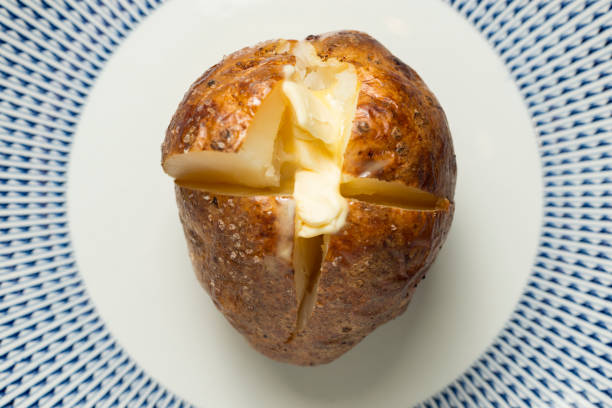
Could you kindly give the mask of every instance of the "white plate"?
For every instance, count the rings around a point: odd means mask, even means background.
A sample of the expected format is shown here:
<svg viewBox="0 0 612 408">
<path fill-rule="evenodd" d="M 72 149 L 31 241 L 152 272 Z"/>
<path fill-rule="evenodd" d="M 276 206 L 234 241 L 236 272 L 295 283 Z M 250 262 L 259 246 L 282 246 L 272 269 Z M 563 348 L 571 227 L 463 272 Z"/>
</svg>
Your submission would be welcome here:
<svg viewBox="0 0 612 408">
<path fill-rule="evenodd" d="M 71 161 L 69 192 L 70 220 L 77 260 L 89 292 L 111 332 L 140 365 L 171 390 L 200 406 L 370 407 L 382 399 L 390 407 L 414 404 L 439 390 L 469 367 L 504 325 L 524 286 L 535 254 L 541 215 L 541 173 L 533 129 L 517 89 L 499 58 L 469 23 L 444 3 L 424 0 L 407 2 L 377 1 L 375 10 L 370 2 L 255 2 L 234 2 L 232 7 L 197 1 L 172 2 L 162 7 L 133 32 L 107 64 L 91 94 L 80 123 Z M 455 220 L 447 243 L 404 317 L 382 327 L 340 359 L 327 366 L 304 368 L 277 363 L 257 354 L 222 317 L 197 282 L 192 271 L 174 201 L 173 182 L 160 169 L 160 145 L 169 120 L 187 87 L 206 69 L 234 50 L 271 38 L 296 38 L 342 28 L 365 30 L 420 73 L 446 111 L 455 144 L 458 166 Z"/>
</svg>

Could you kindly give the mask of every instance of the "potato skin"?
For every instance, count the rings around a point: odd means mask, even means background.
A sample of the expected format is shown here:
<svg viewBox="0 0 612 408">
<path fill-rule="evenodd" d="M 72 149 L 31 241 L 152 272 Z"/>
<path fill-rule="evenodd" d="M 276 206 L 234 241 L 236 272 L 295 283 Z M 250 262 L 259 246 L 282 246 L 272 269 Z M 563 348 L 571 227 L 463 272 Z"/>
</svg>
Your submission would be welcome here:
<svg viewBox="0 0 612 408">
<path fill-rule="evenodd" d="M 167 129 L 165 139 L 162 145 L 162 166 L 168 157 L 186 152 L 213 150 L 228 152 L 236 152 L 243 143 L 247 130 L 260 104 L 272 89 L 283 77 L 283 67 L 288 64 L 295 65 L 295 57 L 289 53 L 296 41 L 280 40 L 272 40 L 239 50 L 223 58 L 221 62 L 213 66 L 192 84 L 179 105 Z"/>
<path fill-rule="evenodd" d="M 408 186 L 417 188 L 453 201 L 456 178 L 456 164 L 452 141 L 445 114 L 437 100 L 416 72 L 388 51 L 383 45 L 367 34 L 356 31 L 340 31 L 321 35 L 312 35 L 306 38 L 315 48 L 322 59 L 333 58 L 353 64 L 361 84 L 351 136 L 344 157 L 343 172 L 356 177 L 370 177 L 388 181 L 400 181 Z"/>
<path fill-rule="evenodd" d="M 176 185 L 175 190 L 180 219 L 182 223 L 193 267 L 199 282 L 211 297 L 215 305 L 235 328 L 256 348 L 263 353 L 273 357 L 285 352 L 281 349 L 294 330 L 297 312 L 297 306 L 291 257 L 293 246 L 293 198 L 267 196 L 242 197 L 217 195 Z"/>
<path fill-rule="evenodd" d="M 340 231 L 330 237 L 329 249 L 323 262 L 314 311 L 303 332 L 298 335 L 293 344 L 300 356 L 297 360 L 289 360 L 294 363 L 312 365 L 331 362 L 351 348 L 379 326 L 400 315 L 405 311 L 418 284 L 424 277 L 446 238 L 452 220 L 454 207 L 432 211 L 417 211 L 388 207 L 349 199 L 349 211 L 346 223 Z"/>
<path fill-rule="evenodd" d="M 315 308 L 304 330 L 293 338 L 297 313 L 297 301 L 295 293 L 292 257 L 279 256 L 278 248 L 289 244 L 293 251 L 293 224 L 284 224 L 283 206 L 291 208 L 292 198 L 264 196 L 230 197 L 177 186 L 176 192 L 180 218 L 183 225 L 195 273 L 217 307 L 254 348 L 276 360 L 299 365 L 314 365 L 331 362 L 354 346 L 377 327 L 404 312 L 416 287 L 435 258 L 449 230 L 453 208 L 431 211 L 415 211 L 350 200 L 347 221 L 342 229 L 330 237 L 329 248 L 323 261 Z"/>
</svg>

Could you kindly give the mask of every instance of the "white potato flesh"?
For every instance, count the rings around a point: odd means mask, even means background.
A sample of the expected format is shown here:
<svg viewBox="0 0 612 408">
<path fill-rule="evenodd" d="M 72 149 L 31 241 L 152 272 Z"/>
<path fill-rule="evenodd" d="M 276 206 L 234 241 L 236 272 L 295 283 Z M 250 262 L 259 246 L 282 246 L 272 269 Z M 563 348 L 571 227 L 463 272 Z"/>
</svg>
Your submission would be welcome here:
<svg viewBox="0 0 612 408">
<path fill-rule="evenodd" d="M 399 182 L 389 182 L 371 178 L 359 178 L 343 175 L 343 179 L 340 188 L 341 194 L 346 197 L 350 197 L 361 200 L 389 206 L 412 209 L 429 210 L 434 210 L 444 204 L 444 200 L 432 194 L 416 188 L 407 186 Z"/>
<path fill-rule="evenodd" d="M 295 290 L 298 301 L 298 312 L 295 333 L 296 334 L 303 329 L 314 308 L 314 304 L 322 260 L 325 252 L 323 235 L 312 238 L 308 238 L 296 237 L 294 243 L 293 258 Z"/>
<path fill-rule="evenodd" d="M 270 93 L 262 103 L 248 129 L 245 140 L 237 153 L 230 153 L 214 151 L 189 152 L 172 156 L 165 161 L 165 171 L 177 180 L 184 181 L 194 181 L 202 183 L 227 184 L 259 188 L 280 186 L 280 175 L 274 163 L 274 154 L 275 140 L 285 107 L 281 89 L 278 85 Z"/>
</svg>

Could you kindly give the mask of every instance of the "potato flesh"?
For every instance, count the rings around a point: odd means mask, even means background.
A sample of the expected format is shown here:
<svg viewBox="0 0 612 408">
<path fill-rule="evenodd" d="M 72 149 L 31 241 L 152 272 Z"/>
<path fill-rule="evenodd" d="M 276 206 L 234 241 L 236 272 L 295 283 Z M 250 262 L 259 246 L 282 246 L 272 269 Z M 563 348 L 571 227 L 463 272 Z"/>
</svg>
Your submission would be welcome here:
<svg viewBox="0 0 612 408">
<path fill-rule="evenodd" d="M 236 184 L 203 182 L 187 180 L 178 180 L 174 183 L 182 187 L 204 191 L 211 193 L 232 196 L 244 197 L 253 196 L 291 196 L 293 188 L 290 184 L 282 184 L 278 187 L 269 187 L 261 188 L 245 186 Z"/>
<path fill-rule="evenodd" d="M 295 333 L 296 334 L 303 330 L 310 315 L 314 307 L 314 302 L 316 298 L 316 289 L 318 282 L 323 256 L 324 258 L 323 237 L 324 236 L 320 235 L 312 238 L 308 238 L 296 237 L 294 241 L 293 257 L 295 289 L 298 302 L 298 312 Z"/>
<path fill-rule="evenodd" d="M 434 210 L 448 205 L 448 200 L 440 198 L 432 194 L 413 187 L 410 187 L 398 182 L 390 182 L 369 178 L 358 178 L 344 175 L 340 189 L 342 196 L 354 198 L 358 200 L 389 206 L 409 209 L 428 210 Z"/>
<path fill-rule="evenodd" d="M 270 93 L 261 104 L 249 128 L 244 142 L 237 154 L 218 151 L 205 151 L 191 152 L 171 156 L 165 163 L 165 171 L 177 180 L 184 181 L 192 181 L 201 183 L 228 184 L 257 188 L 278 187 L 280 183 L 280 176 L 274 162 L 275 137 L 278 131 L 285 106 L 281 88 L 277 86 Z"/>
</svg>

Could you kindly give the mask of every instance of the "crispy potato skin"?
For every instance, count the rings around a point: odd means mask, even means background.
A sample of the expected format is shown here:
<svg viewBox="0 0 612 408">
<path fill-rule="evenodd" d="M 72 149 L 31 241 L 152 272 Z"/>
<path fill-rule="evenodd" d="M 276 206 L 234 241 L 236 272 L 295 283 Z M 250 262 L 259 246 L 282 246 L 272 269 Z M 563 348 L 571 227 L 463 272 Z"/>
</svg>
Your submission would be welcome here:
<svg viewBox="0 0 612 408">
<path fill-rule="evenodd" d="M 293 199 L 269 196 L 241 197 L 216 195 L 176 185 L 175 190 L 180 219 L 182 223 L 193 267 L 199 282 L 211 297 L 215 305 L 235 328 L 248 339 L 250 343 L 263 353 L 272 357 L 285 353 L 282 349 L 294 330 L 296 320 L 297 306 L 291 257 L 293 245 Z M 287 254 L 282 256 L 283 248 L 288 248 Z"/>
<path fill-rule="evenodd" d="M 330 238 L 328 251 L 323 261 L 315 308 L 304 330 L 290 341 L 296 324 L 297 306 L 294 284 L 292 256 L 280 257 L 278 249 L 288 244 L 293 251 L 293 225 L 285 221 L 293 199 L 267 196 L 230 197 L 177 186 L 176 193 L 179 211 L 196 276 L 217 307 L 237 330 L 244 335 L 254 348 L 273 359 L 299 365 L 314 365 L 331 362 L 354 346 L 377 327 L 404 312 L 416 287 L 433 261 L 448 233 L 454 207 L 433 211 L 414 211 L 349 200 L 349 212 L 344 227 Z"/>
<path fill-rule="evenodd" d="M 351 135 L 344 157 L 343 172 L 356 177 L 370 177 L 388 181 L 400 181 L 409 186 L 423 190 L 452 201 L 456 182 L 456 164 L 452 141 L 445 114 L 435 97 L 416 72 L 388 51 L 383 45 L 367 34 L 356 31 L 341 31 L 308 38 L 322 59 L 333 58 L 354 64 L 361 86 Z"/>
<path fill-rule="evenodd" d="M 295 353 L 298 357 L 287 355 L 285 360 L 302 365 L 313 365 L 331 362 L 351 348 L 380 325 L 402 314 L 406 309 L 417 286 L 434 260 L 446 237 L 452 220 L 454 207 L 443 210 L 429 211 L 417 211 L 387 207 L 353 200 L 349 200 L 349 211 L 346 224 L 339 232 L 331 236 L 329 248 L 323 263 L 314 311 L 304 330 L 294 341 Z"/>
<path fill-rule="evenodd" d="M 227 196 L 176 185 L 176 198 L 195 274 L 217 307 L 254 348 L 273 359 L 299 365 L 315 365 L 332 361 L 350 349 L 374 329 L 404 312 L 419 281 L 423 278 L 448 234 L 453 216 L 456 166 L 452 142 L 445 115 L 436 99 L 416 73 L 370 36 L 355 30 L 308 37 L 322 59 L 334 58 L 354 64 L 361 84 L 351 136 L 344 157 L 343 172 L 356 177 L 369 177 L 387 181 L 398 181 L 448 200 L 448 205 L 433 211 L 408 210 L 349 199 L 349 210 L 346 223 L 340 231 L 330 237 L 328 252 L 323 260 L 315 307 L 303 331 L 295 335 L 298 302 L 295 290 L 293 260 L 293 198 L 278 196 Z M 296 41 L 277 40 L 238 50 L 207 71 L 191 87 L 180 104 L 168 128 L 162 148 L 162 165 L 169 156 L 190 151 L 216 150 L 229 153 L 238 151 L 260 103 L 283 77 L 283 65 L 296 63 L 290 51 Z"/>
<path fill-rule="evenodd" d="M 222 61 L 209 69 L 193 83 L 180 103 L 167 129 L 165 139 L 162 145 L 162 164 L 172 155 L 192 151 L 216 150 L 226 152 L 236 152 L 243 143 L 247 130 L 260 104 L 277 82 L 283 78 L 283 66 L 295 64 L 295 57 L 289 53 L 295 41 L 275 40 L 260 43 L 252 47 L 246 47 L 225 57 Z"/>
</svg>

